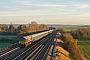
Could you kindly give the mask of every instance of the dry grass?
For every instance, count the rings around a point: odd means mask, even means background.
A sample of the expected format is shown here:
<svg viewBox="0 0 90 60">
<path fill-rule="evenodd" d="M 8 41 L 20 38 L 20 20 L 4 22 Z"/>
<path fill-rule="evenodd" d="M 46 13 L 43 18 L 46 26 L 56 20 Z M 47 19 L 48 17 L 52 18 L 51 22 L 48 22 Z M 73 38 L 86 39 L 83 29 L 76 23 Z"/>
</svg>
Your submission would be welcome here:
<svg viewBox="0 0 90 60">
<path fill-rule="evenodd" d="M 69 56 L 69 52 L 64 49 L 61 47 L 63 43 L 63 41 L 59 39 L 58 38 L 58 42 L 56 48 L 56 55 L 55 60 L 71 60 L 71 58 Z"/>
</svg>

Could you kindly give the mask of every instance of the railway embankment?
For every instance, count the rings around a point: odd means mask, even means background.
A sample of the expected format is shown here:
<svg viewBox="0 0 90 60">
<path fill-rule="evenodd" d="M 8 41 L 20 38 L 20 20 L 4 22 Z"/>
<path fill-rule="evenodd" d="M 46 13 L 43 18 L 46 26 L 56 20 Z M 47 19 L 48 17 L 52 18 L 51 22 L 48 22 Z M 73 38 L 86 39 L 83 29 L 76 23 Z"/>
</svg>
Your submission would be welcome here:
<svg viewBox="0 0 90 60">
<path fill-rule="evenodd" d="M 66 50 L 63 48 L 63 41 L 61 39 L 57 39 L 57 43 L 55 56 L 55 60 L 72 60 L 69 55 L 70 53 Z"/>
<path fill-rule="evenodd" d="M 47 57 L 46 60 L 51 60 L 55 59 L 53 60 L 71 60 L 71 58 L 69 56 L 70 53 L 66 50 L 63 48 L 63 41 L 61 39 L 57 39 L 57 43 L 56 46 L 55 52 L 53 52 L 54 45 L 55 43 L 53 43 L 53 44 L 50 49 Z M 53 53 L 55 53 L 53 57 L 52 56 Z M 54 39 L 54 42 L 56 41 L 56 39 Z M 53 59 L 52 59 L 52 58 L 53 58 Z"/>
<path fill-rule="evenodd" d="M 85 57 L 80 53 L 80 51 L 78 50 L 78 47 L 76 48 L 76 45 L 75 46 L 71 44 L 75 44 L 75 43 L 73 43 L 72 41 L 71 42 L 70 41 L 69 42 L 71 45 L 69 45 L 68 44 L 66 45 L 66 42 L 63 40 L 62 39 L 57 39 L 56 47 L 55 48 L 56 50 L 53 52 L 53 48 L 54 48 L 54 46 L 56 39 L 54 39 L 54 42 L 53 45 L 51 47 L 46 60 L 75 60 L 76 59 L 76 60 L 86 60 Z M 52 59 L 52 55 L 54 53 L 53 59 Z M 69 38 L 69 36 L 67 38 Z M 67 50 L 66 48 L 68 48 Z M 65 47 L 67 47 L 65 48 Z M 71 40 L 72 40 L 72 39 Z M 69 48 L 70 47 L 70 48 Z M 78 52 L 78 53 L 77 53 Z"/>
</svg>

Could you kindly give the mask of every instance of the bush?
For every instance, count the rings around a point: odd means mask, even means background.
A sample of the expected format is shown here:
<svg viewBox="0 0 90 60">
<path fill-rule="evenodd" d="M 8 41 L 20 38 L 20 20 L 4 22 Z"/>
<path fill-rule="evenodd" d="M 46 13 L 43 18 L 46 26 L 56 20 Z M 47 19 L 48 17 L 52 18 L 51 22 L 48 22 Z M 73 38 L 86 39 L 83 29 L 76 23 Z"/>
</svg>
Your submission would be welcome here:
<svg viewBox="0 0 90 60">
<path fill-rule="evenodd" d="M 73 37 L 68 33 L 66 33 L 62 35 L 64 43 L 64 48 L 68 50 L 70 53 L 70 57 L 74 59 L 72 60 L 82 60 L 82 58 L 83 56 L 78 48 L 77 44 L 78 40 L 73 39 Z"/>
</svg>

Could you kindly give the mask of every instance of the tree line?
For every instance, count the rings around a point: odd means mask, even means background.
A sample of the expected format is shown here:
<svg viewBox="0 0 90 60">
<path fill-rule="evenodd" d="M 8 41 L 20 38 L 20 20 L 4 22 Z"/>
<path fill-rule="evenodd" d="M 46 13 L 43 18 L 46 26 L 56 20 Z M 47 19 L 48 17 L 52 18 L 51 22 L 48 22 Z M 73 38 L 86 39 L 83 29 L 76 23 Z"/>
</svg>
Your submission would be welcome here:
<svg viewBox="0 0 90 60">
<path fill-rule="evenodd" d="M 90 39 L 90 27 L 88 28 L 80 28 L 76 30 L 71 30 L 70 32 L 75 39 Z"/>
<path fill-rule="evenodd" d="M 0 24 L 0 35 L 11 35 L 24 34 L 28 33 L 41 31 L 48 30 L 49 30 L 48 26 L 47 26 L 44 24 L 38 25 L 37 22 L 33 21 L 32 22 L 27 25 L 29 26 L 27 26 L 24 24 L 22 24 L 16 27 L 17 26 L 13 26 L 15 25 L 11 23 L 9 26 L 6 24 Z"/>
<path fill-rule="evenodd" d="M 72 35 L 74 39 L 90 39 L 90 27 L 86 28 L 79 28 L 75 30 L 67 31 L 69 32 L 65 31 L 65 29 L 61 27 L 57 30 L 60 30 L 61 33 L 70 33 Z"/>
<path fill-rule="evenodd" d="M 84 56 L 82 54 L 79 49 L 77 45 L 78 41 L 78 40 L 73 38 L 73 36 L 69 33 L 66 33 L 62 34 L 62 39 L 64 42 L 64 46 L 63 46 L 66 50 L 70 52 L 70 57 L 74 60 L 85 60 Z"/>
<path fill-rule="evenodd" d="M 74 39 L 72 34 L 70 33 L 72 32 L 68 32 L 63 29 L 65 28 L 60 28 L 58 29 L 61 34 L 60 39 L 63 40 L 64 44 L 63 42 L 63 48 L 64 48 L 68 51 L 70 52 L 70 57 L 74 60 L 85 60 L 85 58 L 80 51 L 77 45 L 78 41 L 77 39 Z M 82 37 L 82 33 L 80 29 L 78 33 L 81 34 Z M 72 33 L 74 33 L 73 31 Z"/>
</svg>

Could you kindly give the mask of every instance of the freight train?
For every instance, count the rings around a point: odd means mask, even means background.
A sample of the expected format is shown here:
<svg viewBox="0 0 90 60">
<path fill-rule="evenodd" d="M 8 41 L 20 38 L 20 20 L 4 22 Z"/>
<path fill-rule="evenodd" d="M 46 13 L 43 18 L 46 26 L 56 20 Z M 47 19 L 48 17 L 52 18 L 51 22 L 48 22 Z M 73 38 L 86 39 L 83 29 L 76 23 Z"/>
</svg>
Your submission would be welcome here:
<svg viewBox="0 0 90 60">
<path fill-rule="evenodd" d="M 19 41 L 20 48 L 21 47 L 26 47 L 27 46 L 33 42 L 34 42 L 47 35 L 53 32 L 53 30 L 49 30 L 49 31 L 42 32 L 40 33 L 34 34 L 27 36 L 21 37 Z"/>
</svg>

